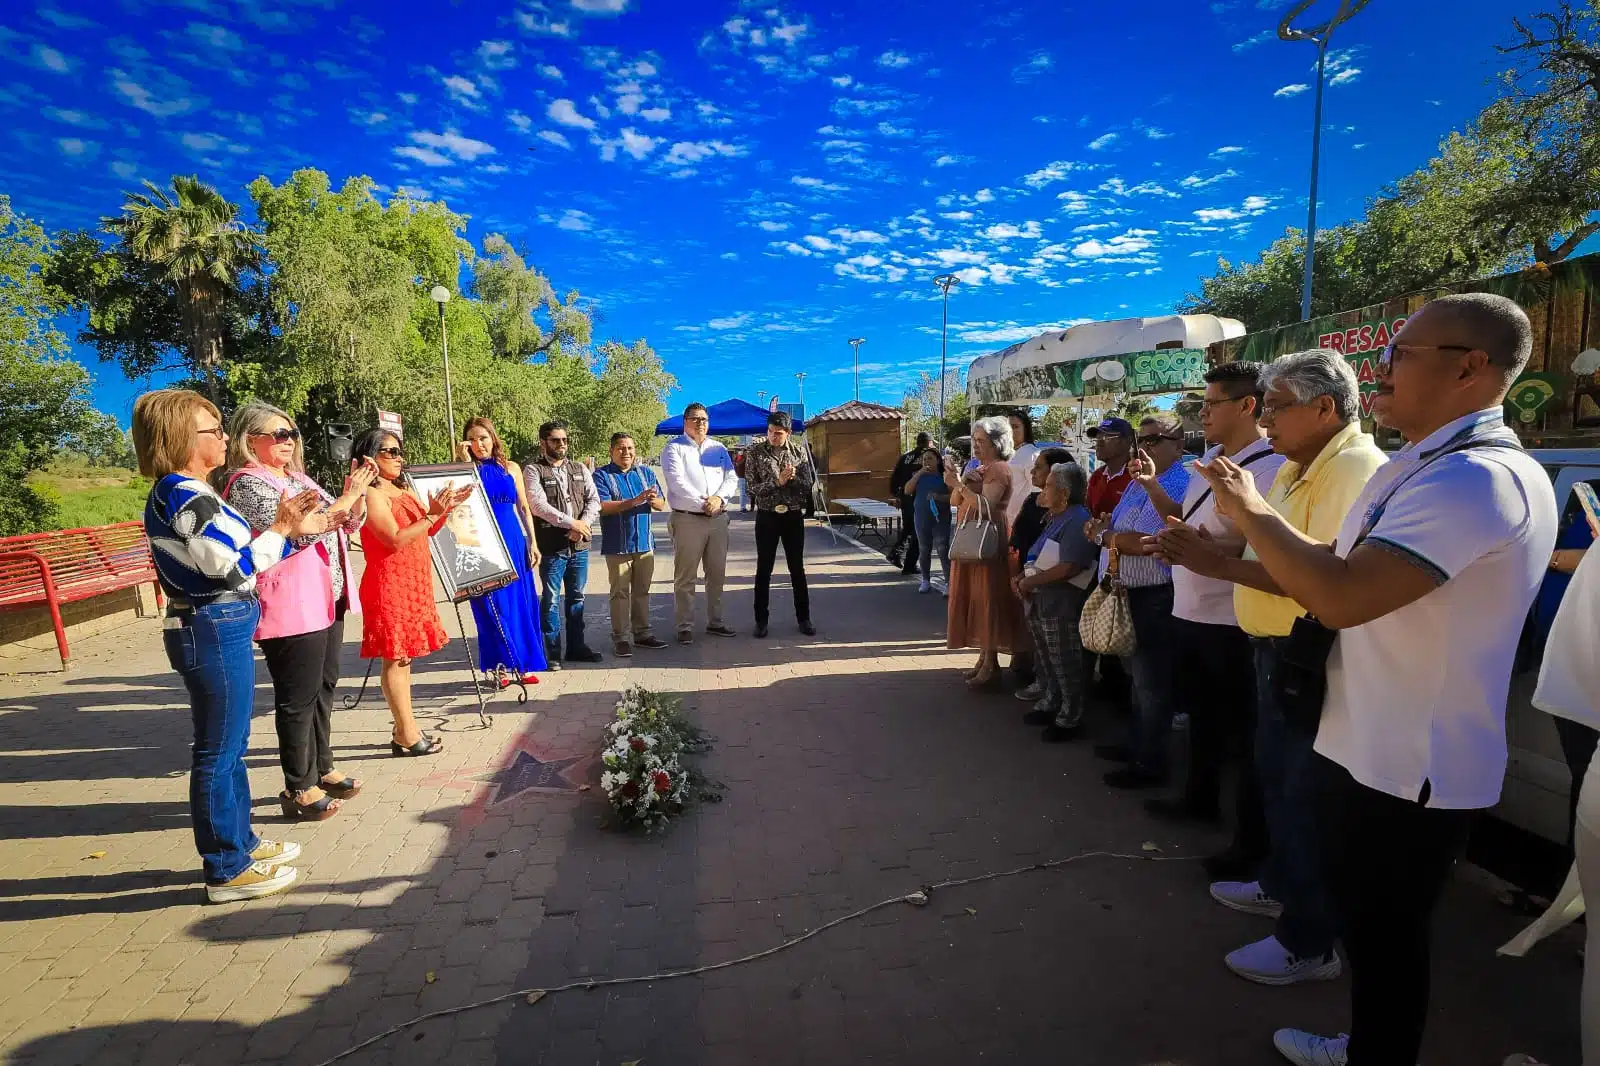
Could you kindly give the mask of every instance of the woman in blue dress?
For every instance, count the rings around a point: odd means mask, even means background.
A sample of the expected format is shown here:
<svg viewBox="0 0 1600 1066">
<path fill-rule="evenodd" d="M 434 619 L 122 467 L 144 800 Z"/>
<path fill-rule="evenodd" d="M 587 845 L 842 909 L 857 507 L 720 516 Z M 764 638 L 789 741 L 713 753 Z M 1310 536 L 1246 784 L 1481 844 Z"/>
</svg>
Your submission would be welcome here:
<svg viewBox="0 0 1600 1066">
<path fill-rule="evenodd" d="M 498 528 L 518 574 L 519 579 L 495 591 L 470 600 L 476 623 L 480 669 L 487 673 L 499 673 L 502 687 L 518 676 L 527 684 L 538 683 L 534 673 L 548 668 L 542 632 L 537 579 L 540 558 L 532 531 L 532 516 L 518 465 L 512 462 L 490 419 L 478 416 L 467 423 L 462 451 L 475 462 L 486 498 L 490 502 Z"/>
</svg>

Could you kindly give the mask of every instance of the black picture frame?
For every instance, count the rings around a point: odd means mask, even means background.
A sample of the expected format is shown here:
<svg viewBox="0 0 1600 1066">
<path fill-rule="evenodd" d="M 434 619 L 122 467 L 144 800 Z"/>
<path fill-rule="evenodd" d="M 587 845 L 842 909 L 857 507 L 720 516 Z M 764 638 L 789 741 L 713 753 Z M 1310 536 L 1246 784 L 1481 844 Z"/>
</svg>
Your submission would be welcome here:
<svg viewBox="0 0 1600 1066">
<path fill-rule="evenodd" d="M 426 504 L 432 495 L 447 488 L 470 482 L 476 490 L 453 513 L 450 521 L 429 539 L 430 554 L 450 602 L 457 604 L 502 588 L 519 578 L 485 493 L 475 463 L 445 463 L 408 466 L 406 472 L 413 488 Z"/>
</svg>

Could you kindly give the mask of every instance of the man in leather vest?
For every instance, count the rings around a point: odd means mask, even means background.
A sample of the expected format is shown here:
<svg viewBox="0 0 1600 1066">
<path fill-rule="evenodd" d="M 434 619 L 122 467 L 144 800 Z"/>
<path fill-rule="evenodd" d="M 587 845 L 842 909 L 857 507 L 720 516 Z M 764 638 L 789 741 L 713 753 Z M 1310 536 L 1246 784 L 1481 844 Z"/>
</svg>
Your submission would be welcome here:
<svg viewBox="0 0 1600 1066">
<path fill-rule="evenodd" d="M 569 459 L 568 423 L 555 419 L 540 426 L 541 452 L 523 467 L 526 492 L 534 517 L 535 537 L 541 556 L 540 570 L 544 593 L 542 625 L 551 669 L 560 669 L 564 613 L 567 662 L 599 662 L 604 656 L 588 647 L 584 633 L 584 594 L 592 529 L 600 514 L 600 502 L 591 474 L 584 464 Z"/>
</svg>

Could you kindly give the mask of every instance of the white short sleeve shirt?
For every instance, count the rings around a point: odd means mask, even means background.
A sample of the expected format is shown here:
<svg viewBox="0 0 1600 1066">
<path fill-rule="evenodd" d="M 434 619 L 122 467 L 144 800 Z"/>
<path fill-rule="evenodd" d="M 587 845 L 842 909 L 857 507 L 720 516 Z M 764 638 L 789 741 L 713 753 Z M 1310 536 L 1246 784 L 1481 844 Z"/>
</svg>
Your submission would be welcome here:
<svg viewBox="0 0 1600 1066">
<path fill-rule="evenodd" d="M 1196 623 L 1237 626 L 1234 604 L 1234 587 L 1231 582 L 1200 576 L 1182 567 L 1174 567 L 1172 571 L 1174 590 L 1173 616 Z M 1236 528 L 1216 511 L 1214 496 L 1208 492 L 1209 483 L 1196 472 L 1189 480 L 1180 514 L 1189 516 L 1186 520 L 1189 525 L 1206 530 L 1214 535 L 1236 533 Z M 1257 489 L 1265 498 L 1286 458 L 1273 452 L 1270 443 L 1264 439 L 1246 447 L 1230 458 L 1236 463 L 1249 462 L 1245 468 L 1252 476 Z M 1221 453 L 1221 445 L 1210 448 L 1200 459 L 1200 463 L 1209 463 Z"/>
<path fill-rule="evenodd" d="M 1328 691 L 1315 748 L 1369 788 L 1415 802 L 1427 783 L 1429 808 L 1482 809 L 1498 803 L 1507 761 L 1505 717 L 1511 671 L 1522 628 L 1554 548 L 1558 518 L 1553 489 L 1543 467 L 1525 452 L 1504 448 L 1482 448 L 1446 455 L 1408 479 L 1386 504 L 1365 543 L 1399 554 L 1434 577 L 1438 587 L 1414 602 L 1371 622 L 1341 632 L 1328 662 Z M 1375 474 L 1344 520 L 1335 550 L 1344 558 L 1387 489 L 1416 470 L 1421 460 L 1478 419 L 1500 417 L 1497 410 L 1463 418 L 1400 453 Z"/>
</svg>

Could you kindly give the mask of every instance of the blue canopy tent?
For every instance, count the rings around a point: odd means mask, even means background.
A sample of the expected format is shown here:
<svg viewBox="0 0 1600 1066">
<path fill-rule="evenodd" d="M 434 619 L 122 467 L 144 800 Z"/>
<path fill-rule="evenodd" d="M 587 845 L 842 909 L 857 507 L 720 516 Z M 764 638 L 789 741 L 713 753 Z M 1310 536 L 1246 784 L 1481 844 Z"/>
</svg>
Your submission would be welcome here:
<svg viewBox="0 0 1600 1066">
<path fill-rule="evenodd" d="M 710 430 L 713 435 L 760 435 L 766 433 L 768 413 L 766 409 L 736 398 L 732 398 L 709 406 Z M 667 419 L 658 424 L 654 433 L 661 436 L 676 436 L 685 432 L 682 414 Z M 803 422 L 796 420 L 793 431 L 800 432 L 804 427 Z"/>
</svg>

